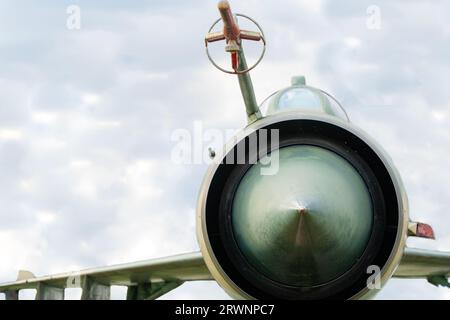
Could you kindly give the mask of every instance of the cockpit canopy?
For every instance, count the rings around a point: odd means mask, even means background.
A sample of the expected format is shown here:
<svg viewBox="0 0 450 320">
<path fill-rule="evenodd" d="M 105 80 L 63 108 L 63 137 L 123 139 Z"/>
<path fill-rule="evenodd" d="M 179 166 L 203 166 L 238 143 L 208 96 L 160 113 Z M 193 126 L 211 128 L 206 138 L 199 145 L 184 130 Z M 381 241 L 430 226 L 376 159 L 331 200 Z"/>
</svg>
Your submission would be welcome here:
<svg viewBox="0 0 450 320">
<path fill-rule="evenodd" d="M 349 122 L 349 119 L 343 107 L 329 94 L 322 90 L 312 87 L 306 85 L 304 76 L 292 77 L 292 85 L 289 87 L 276 92 L 270 96 L 261 104 L 260 109 L 264 116 L 266 116 L 281 112 L 297 110 L 307 113 L 323 113 L 338 117 Z"/>
</svg>

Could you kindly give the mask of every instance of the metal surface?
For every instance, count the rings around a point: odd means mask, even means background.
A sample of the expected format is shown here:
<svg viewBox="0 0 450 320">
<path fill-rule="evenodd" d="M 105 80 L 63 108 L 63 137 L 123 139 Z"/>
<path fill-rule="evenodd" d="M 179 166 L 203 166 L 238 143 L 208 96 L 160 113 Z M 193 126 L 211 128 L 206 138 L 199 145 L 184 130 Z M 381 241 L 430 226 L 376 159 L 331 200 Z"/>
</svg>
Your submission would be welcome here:
<svg viewBox="0 0 450 320">
<path fill-rule="evenodd" d="M 64 292 L 64 288 L 51 286 L 44 283 L 39 283 L 37 287 L 36 298 L 36 300 L 64 300 L 64 296 L 65 296 Z"/>
<path fill-rule="evenodd" d="M 373 217 L 371 198 L 364 181 L 352 165 L 340 156 L 333 152 L 320 147 L 304 145 L 283 147 L 278 154 L 279 160 L 279 172 L 272 176 L 260 175 L 262 164 L 254 164 L 243 178 L 236 192 L 233 207 L 233 224 L 236 241 L 246 257 L 257 270 L 271 279 L 291 286 L 314 286 L 336 279 L 351 267 L 362 256 L 371 234 Z M 262 163 L 268 163 L 263 158 Z"/>
<path fill-rule="evenodd" d="M 234 41 L 238 43 L 239 45 L 240 39 L 240 31 L 239 27 L 236 22 L 231 10 L 230 4 L 226 1 L 221 1 L 218 3 L 218 7 L 224 26 L 224 30 L 223 32 L 227 41 L 227 42 Z"/>
<path fill-rule="evenodd" d="M 251 67 L 247 67 L 241 70 L 228 70 L 218 65 L 213 59 L 209 51 L 208 43 L 220 41 L 226 39 L 223 32 L 214 32 L 212 31 L 215 27 L 222 19 L 220 18 L 216 20 L 210 28 L 205 38 L 205 48 L 207 56 L 210 62 L 219 70 L 225 73 L 235 75 L 240 74 L 247 73 L 254 69 L 261 62 L 265 55 L 267 43 L 265 37 L 263 30 L 259 24 L 255 20 L 248 16 L 243 14 L 235 14 L 235 16 L 240 17 L 247 19 L 256 25 L 259 30 L 260 37 L 258 39 L 262 41 L 263 45 L 262 49 L 261 54 L 255 63 Z M 255 36 L 253 31 L 242 30 L 243 34 L 242 40 L 243 39 L 256 41 L 257 37 Z"/>
<path fill-rule="evenodd" d="M 82 297 L 85 299 L 105 299 L 109 297 L 109 288 L 111 285 L 126 286 L 134 286 L 142 284 L 155 284 L 153 294 L 157 295 L 157 291 L 162 294 L 178 286 L 185 281 L 214 280 L 205 265 L 201 254 L 197 252 L 164 258 L 156 259 L 105 267 L 89 269 L 75 272 L 64 273 L 50 276 L 31 278 L 10 283 L 0 284 L 0 292 L 8 293 L 23 289 L 34 289 L 45 288 L 42 292 L 46 292 L 46 288 L 56 288 L 79 287 L 83 288 L 83 293 Z M 161 283 L 165 283 L 164 287 L 158 287 Z M 49 287 L 42 287 L 43 284 Z"/>
<path fill-rule="evenodd" d="M 257 104 L 251 77 L 249 73 L 243 73 L 238 75 L 238 79 L 243 99 L 245 104 L 248 123 L 250 124 L 256 121 L 262 117 L 262 115 Z M 239 65 L 238 69 L 243 70 L 247 69 L 245 55 L 242 48 L 238 54 L 239 58 Z"/>
<path fill-rule="evenodd" d="M 257 103 L 251 78 L 249 72 L 259 64 L 264 57 L 266 44 L 263 31 L 256 21 L 251 18 L 241 14 L 235 15 L 238 16 L 243 17 L 253 22 L 259 28 L 261 37 L 259 38 L 263 41 L 264 47 L 261 55 L 255 64 L 249 68 L 247 64 L 243 47 L 239 44 L 239 49 L 234 52 L 237 56 L 232 56 L 233 59 L 237 59 L 237 63 L 238 65 L 236 70 L 232 71 L 227 70 L 217 65 L 210 55 L 208 47 L 208 42 L 213 42 L 225 39 L 226 37 L 224 33 L 211 33 L 214 28 L 222 19 L 218 19 L 211 27 L 206 38 L 205 39 L 206 51 L 208 58 L 215 67 L 226 73 L 238 75 L 238 79 L 242 95 L 246 109 L 247 118 L 249 124 L 263 117 L 262 116 Z M 245 31 L 244 38 L 254 38 L 253 41 L 257 38 L 250 32 Z"/>
<path fill-rule="evenodd" d="M 146 300 L 151 300 L 156 299 L 160 297 L 174 289 L 180 286 L 183 282 L 177 281 L 171 281 L 167 282 L 161 282 L 152 284 L 152 290 L 150 296 L 147 297 Z"/>
<path fill-rule="evenodd" d="M 111 295 L 110 285 L 106 285 L 98 282 L 95 278 L 88 276 L 83 276 L 81 279 L 81 283 L 82 293 L 81 300 L 109 300 Z"/>
<path fill-rule="evenodd" d="M 129 300 L 145 300 L 152 295 L 152 284 L 150 283 L 143 283 L 133 286 L 129 286 L 127 289 L 127 294 L 126 299 Z"/>
<path fill-rule="evenodd" d="M 408 226 L 408 236 L 418 237 L 430 239 L 435 239 L 435 237 L 433 229 L 430 225 L 424 223 L 416 222 L 410 222 Z"/>
<path fill-rule="evenodd" d="M 432 275 L 427 278 L 428 282 L 435 286 L 441 286 L 445 287 L 450 288 L 450 284 L 449 279 L 447 275 Z"/>
<path fill-rule="evenodd" d="M 407 236 L 408 212 L 408 203 L 406 194 L 401 179 L 390 158 L 376 142 L 359 129 L 347 121 L 329 115 L 308 113 L 297 111 L 278 113 L 261 119 L 250 125 L 237 134 L 238 142 L 234 137 L 226 146 L 223 154 L 227 154 L 235 145 L 235 144 L 259 129 L 279 122 L 297 119 L 307 119 L 321 121 L 340 127 L 363 139 L 377 155 L 388 171 L 394 185 L 399 208 L 398 215 L 398 226 L 394 245 L 389 256 L 387 263 L 382 267 L 380 276 L 382 285 L 391 277 L 401 260 Z M 244 291 L 231 280 L 223 270 L 220 263 L 212 250 L 208 235 L 205 218 L 206 200 L 208 194 L 209 186 L 219 165 L 218 161 L 210 166 L 203 181 L 199 196 L 197 210 L 197 237 L 207 266 L 213 276 L 222 288 L 233 297 L 240 299 L 253 299 L 253 297 Z M 370 290 L 367 288 L 352 297 L 352 299 L 371 298 L 380 290 Z"/>
<path fill-rule="evenodd" d="M 249 71 L 256 67 L 264 57 L 266 48 L 266 44 L 263 30 L 256 21 L 246 15 L 238 14 L 236 15 L 247 19 L 254 23 L 260 32 L 248 31 L 245 30 L 241 31 L 233 14 L 228 1 L 220 1 L 218 7 L 221 17 L 211 27 L 205 39 L 205 45 L 208 58 L 215 67 L 224 72 L 238 75 L 239 83 L 246 109 L 248 123 L 250 124 L 262 117 L 261 113 L 257 104 L 253 87 Z M 217 65 L 210 55 L 208 47 L 208 43 L 218 41 L 223 39 L 226 40 L 226 44 L 225 51 L 231 53 L 233 71 L 227 70 Z M 259 58 L 253 66 L 248 68 L 242 44 L 242 39 L 257 41 L 263 40 L 263 49 Z M 211 32 L 214 28 L 222 20 L 224 27 L 222 34 L 215 32 Z"/>
<path fill-rule="evenodd" d="M 449 277 L 450 275 L 450 252 L 444 252 L 411 248 L 405 248 L 401 262 L 398 268 L 395 272 L 394 277 L 399 278 L 427 278 L 431 276 L 442 275 Z"/>
<path fill-rule="evenodd" d="M 5 294 L 5 299 L 8 300 L 19 300 L 19 291 L 17 290 L 9 290 L 4 292 Z"/>
<path fill-rule="evenodd" d="M 128 287 L 127 294 L 127 300 L 153 300 L 158 298 L 176 288 L 180 286 L 183 282 L 179 281 L 163 282 L 153 283 L 146 283 Z"/>
</svg>

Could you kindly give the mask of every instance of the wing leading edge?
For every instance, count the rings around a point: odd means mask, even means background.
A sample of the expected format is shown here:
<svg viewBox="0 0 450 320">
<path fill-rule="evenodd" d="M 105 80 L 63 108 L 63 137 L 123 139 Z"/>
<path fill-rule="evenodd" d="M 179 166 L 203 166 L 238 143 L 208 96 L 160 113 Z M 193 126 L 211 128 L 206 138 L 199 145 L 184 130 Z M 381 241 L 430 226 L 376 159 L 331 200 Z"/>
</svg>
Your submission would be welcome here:
<svg viewBox="0 0 450 320">
<path fill-rule="evenodd" d="M 0 291 L 5 293 L 7 299 L 18 299 L 18 292 L 22 289 L 37 289 L 36 300 L 64 300 L 64 288 L 82 288 L 82 299 L 89 300 L 104 300 L 110 298 L 110 285 L 127 286 L 127 299 L 155 299 L 175 288 L 187 281 L 213 280 L 213 279 L 205 264 L 200 252 L 178 255 L 165 258 L 148 260 L 111 266 L 96 268 L 41 277 L 35 277 L 32 273 L 24 271 L 19 272 L 18 280 L 10 283 L 0 284 Z"/>
</svg>

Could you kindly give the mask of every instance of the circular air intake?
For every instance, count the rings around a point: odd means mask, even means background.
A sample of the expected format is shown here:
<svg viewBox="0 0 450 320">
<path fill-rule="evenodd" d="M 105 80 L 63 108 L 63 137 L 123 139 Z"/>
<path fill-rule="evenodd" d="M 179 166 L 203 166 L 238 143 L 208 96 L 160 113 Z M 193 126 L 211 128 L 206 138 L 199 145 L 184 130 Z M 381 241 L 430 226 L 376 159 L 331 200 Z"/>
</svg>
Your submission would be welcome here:
<svg viewBox="0 0 450 320">
<path fill-rule="evenodd" d="M 378 153 L 361 137 L 340 125 L 318 117 L 318 119 L 288 119 L 262 125 L 247 134 L 227 150 L 224 156 L 225 161 L 212 169 L 205 182 L 199 205 L 199 238 L 208 266 L 220 284 L 233 289 L 231 293 L 241 297 L 261 299 L 348 299 L 367 289 L 368 267 L 375 265 L 382 269 L 392 261 L 392 254 L 399 246 L 399 232 L 403 227 L 405 217 L 397 189 L 401 188 Z M 252 147 L 252 142 L 264 139 L 271 130 L 278 130 L 278 142 L 270 141 L 267 146 L 259 143 L 257 148 Z M 262 168 L 270 161 L 277 161 L 276 173 L 262 174 Z M 244 151 L 245 162 L 237 156 Z"/>
</svg>

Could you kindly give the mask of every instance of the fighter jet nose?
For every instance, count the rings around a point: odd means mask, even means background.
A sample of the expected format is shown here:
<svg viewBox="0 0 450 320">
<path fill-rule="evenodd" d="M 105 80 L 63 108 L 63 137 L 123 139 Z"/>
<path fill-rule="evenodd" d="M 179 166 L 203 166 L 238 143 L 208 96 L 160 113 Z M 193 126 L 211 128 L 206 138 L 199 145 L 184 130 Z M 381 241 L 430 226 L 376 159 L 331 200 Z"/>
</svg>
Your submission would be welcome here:
<svg viewBox="0 0 450 320">
<path fill-rule="evenodd" d="M 362 255 L 370 238 L 373 221 L 373 209 L 371 197 L 363 178 L 349 162 L 334 152 L 321 147 L 309 145 L 295 145 L 282 148 L 273 156 L 279 156 L 279 171 L 273 175 L 261 175 L 262 165 L 254 164 L 244 175 L 236 191 L 232 206 L 232 228 L 236 242 L 245 259 L 260 273 L 273 281 L 291 286 L 308 287 L 319 285 L 334 280 L 349 270 Z"/>
<path fill-rule="evenodd" d="M 376 293 L 367 287 L 370 267 L 378 266 L 387 278 L 399 260 L 394 261 L 391 254 L 397 254 L 396 259 L 401 259 L 402 235 L 407 225 L 407 200 L 395 169 L 375 143 L 347 122 L 328 115 L 301 113 L 279 112 L 251 125 L 249 130 L 228 146 L 222 162 L 211 166 L 204 182 L 198 205 L 199 228 L 198 233 L 208 266 L 215 278 L 233 297 L 264 299 L 349 299 L 363 295 L 369 297 Z M 265 146 L 268 130 L 278 130 Z"/>
</svg>

